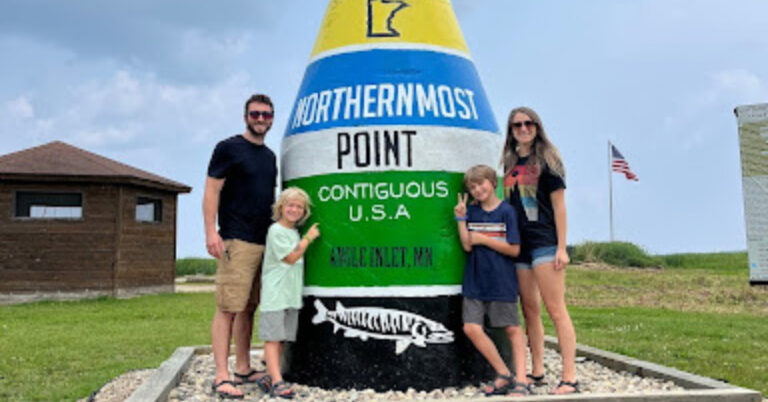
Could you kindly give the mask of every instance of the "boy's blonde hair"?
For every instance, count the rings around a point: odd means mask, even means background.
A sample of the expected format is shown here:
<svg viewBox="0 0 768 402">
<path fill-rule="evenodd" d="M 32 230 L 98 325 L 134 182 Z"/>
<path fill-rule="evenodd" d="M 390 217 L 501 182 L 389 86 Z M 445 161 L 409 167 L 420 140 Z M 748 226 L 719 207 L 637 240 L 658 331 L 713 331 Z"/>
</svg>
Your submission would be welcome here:
<svg viewBox="0 0 768 402">
<path fill-rule="evenodd" d="M 489 180 L 495 189 L 497 186 L 497 177 L 495 169 L 491 168 L 490 166 L 484 165 L 476 165 L 467 170 L 464 176 L 463 183 L 465 188 L 469 189 L 471 183 L 481 183 L 485 179 Z"/>
<path fill-rule="evenodd" d="M 304 205 L 304 215 L 297 223 L 298 227 L 304 224 L 311 214 L 310 208 L 311 204 L 311 201 L 307 193 L 303 190 L 297 187 L 289 187 L 281 192 L 273 207 L 273 214 L 272 219 L 276 222 L 282 218 L 282 208 L 291 200 L 300 200 Z"/>
</svg>

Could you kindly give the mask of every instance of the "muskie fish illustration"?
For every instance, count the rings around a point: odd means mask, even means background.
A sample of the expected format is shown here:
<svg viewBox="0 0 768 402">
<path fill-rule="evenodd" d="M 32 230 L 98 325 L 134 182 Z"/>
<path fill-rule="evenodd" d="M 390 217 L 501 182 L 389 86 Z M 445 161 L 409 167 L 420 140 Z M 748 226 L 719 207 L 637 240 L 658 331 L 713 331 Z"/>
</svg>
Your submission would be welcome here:
<svg viewBox="0 0 768 402">
<path fill-rule="evenodd" d="M 454 334 L 442 324 L 419 315 L 398 310 L 374 307 L 358 307 L 346 308 L 337 300 L 335 311 L 329 311 L 320 300 L 315 300 L 314 304 L 318 312 L 312 319 L 312 323 L 317 325 L 323 322 L 331 322 L 334 326 L 334 334 L 340 329 L 344 329 L 344 336 L 349 338 L 356 337 L 364 341 L 369 338 L 396 341 L 395 351 L 398 355 L 402 353 L 412 344 L 422 347 L 426 347 L 428 343 L 438 344 L 445 343 L 450 343 L 454 341 Z"/>
</svg>

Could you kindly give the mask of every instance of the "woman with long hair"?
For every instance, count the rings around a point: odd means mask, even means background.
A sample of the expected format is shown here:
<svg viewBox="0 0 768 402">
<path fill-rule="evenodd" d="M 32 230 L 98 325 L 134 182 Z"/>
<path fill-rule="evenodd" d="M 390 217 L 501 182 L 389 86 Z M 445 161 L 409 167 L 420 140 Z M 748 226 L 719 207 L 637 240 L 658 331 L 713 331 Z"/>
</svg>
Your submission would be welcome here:
<svg viewBox="0 0 768 402">
<path fill-rule="evenodd" d="M 551 390 L 551 394 L 565 394 L 579 392 L 579 386 L 575 378 L 575 356 L 576 340 L 574 328 L 566 306 L 565 295 L 565 269 L 569 261 L 566 249 L 566 212 L 564 195 L 565 185 L 565 169 L 557 148 L 550 142 L 540 118 L 536 112 L 526 106 L 511 110 L 508 120 L 506 139 L 502 159 L 504 167 L 504 191 L 518 215 L 522 245 L 520 256 L 516 265 L 520 294 L 532 359 L 532 372 L 528 377 L 532 385 L 544 385 L 543 355 L 544 351 L 544 331 L 541 319 L 541 303 L 542 299 L 556 330 L 561 353 L 563 370 L 560 383 Z"/>
</svg>

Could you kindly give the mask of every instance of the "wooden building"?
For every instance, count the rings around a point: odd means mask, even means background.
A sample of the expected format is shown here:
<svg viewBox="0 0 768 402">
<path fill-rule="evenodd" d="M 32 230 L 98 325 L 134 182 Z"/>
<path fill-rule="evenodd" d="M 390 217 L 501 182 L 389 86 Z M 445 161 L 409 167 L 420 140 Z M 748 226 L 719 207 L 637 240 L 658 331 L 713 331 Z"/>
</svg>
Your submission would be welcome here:
<svg viewBox="0 0 768 402">
<path fill-rule="evenodd" d="M 53 299 L 72 299 L 101 296 L 125 297 L 138 294 L 174 291 L 176 236 L 177 194 L 191 192 L 191 187 L 106 158 L 62 142 L 57 141 L 40 146 L 0 156 L 0 303 Z"/>
</svg>

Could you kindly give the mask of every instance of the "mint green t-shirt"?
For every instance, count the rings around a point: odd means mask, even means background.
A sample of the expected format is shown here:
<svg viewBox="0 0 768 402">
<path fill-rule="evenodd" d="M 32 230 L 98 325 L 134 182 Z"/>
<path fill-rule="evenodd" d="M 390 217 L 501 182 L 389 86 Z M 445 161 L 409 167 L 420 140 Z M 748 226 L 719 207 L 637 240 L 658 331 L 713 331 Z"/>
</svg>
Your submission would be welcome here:
<svg viewBox="0 0 768 402">
<path fill-rule="evenodd" d="M 288 264 L 282 261 L 290 253 L 295 250 L 301 240 L 298 230 L 287 228 L 278 223 L 273 223 L 268 229 L 262 273 L 260 311 L 276 311 L 291 308 L 300 309 L 302 305 L 302 298 L 304 261 L 303 256 L 293 264 Z"/>
</svg>

